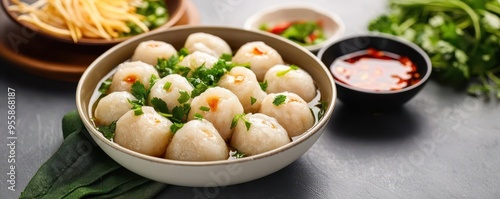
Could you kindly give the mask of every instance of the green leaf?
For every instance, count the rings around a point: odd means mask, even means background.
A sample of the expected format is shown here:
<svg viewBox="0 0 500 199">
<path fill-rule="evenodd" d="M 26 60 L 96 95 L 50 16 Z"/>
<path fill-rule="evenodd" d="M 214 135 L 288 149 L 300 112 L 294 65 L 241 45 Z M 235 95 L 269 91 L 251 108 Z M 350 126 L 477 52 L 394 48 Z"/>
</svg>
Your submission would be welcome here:
<svg viewBox="0 0 500 199">
<path fill-rule="evenodd" d="M 169 112 L 168 107 L 166 103 L 166 102 L 159 98 L 158 97 L 154 97 L 151 101 L 152 107 L 158 112 L 168 114 Z"/>
<path fill-rule="evenodd" d="M 275 97 L 273 101 L 273 104 L 276 106 L 278 106 L 285 103 L 286 99 L 286 96 L 281 94 L 276 96 Z"/>
<path fill-rule="evenodd" d="M 189 101 L 190 97 L 189 93 L 188 92 L 183 90 L 179 90 L 180 96 L 177 100 L 180 104 L 183 104 Z"/>
<path fill-rule="evenodd" d="M 98 91 L 103 94 L 107 94 L 108 91 L 110 86 L 111 86 L 112 80 L 113 79 L 108 79 L 103 82 L 102 83 L 99 88 Z"/>
<path fill-rule="evenodd" d="M 243 120 L 246 127 L 247 131 L 249 130 L 251 126 L 251 122 L 248 121 L 244 118 L 246 114 L 244 113 L 240 114 L 238 114 L 234 116 L 231 124 L 231 129 L 237 126 L 238 122 L 239 119 Z"/>
<path fill-rule="evenodd" d="M 246 120 L 244 120 L 244 121 L 247 131 L 249 131 L 251 126 L 251 122 L 250 122 Z M 242 119 L 244 119 L 243 117 Z"/>
<path fill-rule="evenodd" d="M 259 84 L 262 90 L 265 91 L 267 90 L 268 84 L 267 80 L 263 82 L 259 82 Z"/>
<path fill-rule="evenodd" d="M 324 101 L 319 101 L 317 105 L 315 106 L 318 107 L 320 109 L 318 113 L 318 120 L 322 118 L 324 115 L 328 106 L 328 103 Z"/>
<path fill-rule="evenodd" d="M 116 121 L 113 121 L 110 125 L 106 126 L 100 126 L 97 128 L 104 136 L 105 137 L 109 140 L 110 140 L 114 137 L 115 133 L 116 125 Z"/>
<path fill-rule="evenodd" d="M 140 81 L 137 81 L 133 83 L 131 89 L 131 94 L 137 99 L 137 103 L 143 105 L 145 105 L 145 101 L 148 97 L 149 92 L 147 88 L 146 90 L 144 83 L 143 85 Z"/>
<path fill-rule="evenodd" d="M 178 74 L 185 77 L 190 71 L 190 67 L 180 66 L 178 64 L 180 61 L 180 57 L 176 55 L 172 55 L 169 59 L 159 58 L 156 66 L 155 66 L 161 78 L 171 74 Z"/>
<path fill-rule="evenodd" d="M 175 134 L 177 131 L 183 127 L 184 123 L 179 123 L 175 122 L 170 126 L 170 130 L 173 131 L 171 132 Z"/>
<path fill-rule="evenodd" d="M 191 109 L 190 104 L 188 104 L 186 103 L 181 106 L 177 106 L 172 109 L 172 118 L 169 119 L 173 122 L 182 123 L 186 121 L 187 115 L 188 114 L 190 109 Z"/>
<path fill-rule="evenodd" d="M 220 59 L 227 61 L 225 62 L 230 62 L 232 59 L 232 55 L 231 54 L 227 54 L 225 53 L 221 55 Z"/>
<path fill-rule="evenodd" d="M 232 129 L 236 127 L 238 121 L 241 117 L 241 114 L 238 114 L 234 116 L 232 120 L 230 129 Z"/>
<path fill-rule="evenodd" d="M 186 48 L 184 47 L 180 49 L 178 53 L 178 56 L 180 57 L 184 57 L 188 55 L 189 55 L 189 50 Z"/>
<path fill-rule="evenodd" d="M 192 99 L 193 98 L 204 92 L 207 89 L 211 87 L 217 86 L 217 84 L 220 79 L 224 74 L 232 69 L 233 65 L 229 64 L 225 61 L 223 59 L 219 59 L 213 66 L 212 68 L 208 68 L 203 65 L 199 67 L 193 71 L 192 76 L 187 78 L 189 82 L 193 85 L 194 89 L 191 94 Z"/>
<path fill-rule="evenodd" d="M 251 105 L 255 104 L 257 100 L 257 99 L 252 96 L 250 97 L 251 99 Z"/>
</svg>

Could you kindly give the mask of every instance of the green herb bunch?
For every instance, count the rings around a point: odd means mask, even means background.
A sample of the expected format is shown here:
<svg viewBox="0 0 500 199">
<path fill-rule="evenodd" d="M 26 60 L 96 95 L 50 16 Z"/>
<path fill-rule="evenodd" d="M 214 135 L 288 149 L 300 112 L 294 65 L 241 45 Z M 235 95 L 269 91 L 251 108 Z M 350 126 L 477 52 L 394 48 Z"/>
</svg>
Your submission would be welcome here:
<svg viewBox="0 0 500 199">
<path fill-rule="evenodd" d="M 489 96 L 494 95 L 500 99 L 500 62 L 500 4 L 498 0 L 390 0 L 390 12 L 375 19 L 369 23 L 369 30 L 391 34 L 405 38 L 417 44 L 430 56 L 435 77 L 442 82 L 453 86 L 469 84 L 468 92 L 471 94 Z"/>
</svg>

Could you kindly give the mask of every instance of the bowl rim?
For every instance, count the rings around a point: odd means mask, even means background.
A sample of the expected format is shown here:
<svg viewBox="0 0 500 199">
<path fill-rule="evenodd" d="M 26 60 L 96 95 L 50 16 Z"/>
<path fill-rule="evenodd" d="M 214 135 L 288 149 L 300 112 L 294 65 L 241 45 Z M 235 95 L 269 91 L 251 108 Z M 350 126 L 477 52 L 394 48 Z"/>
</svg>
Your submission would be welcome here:
<svg viewBox="0 0 500 199">
<path fill-rule="evenodd" d="M 309 10 L 318 14 L 326 17 L 330 19 L 338 26 L 338 30 L 324 41 L 318 44 L 305 46 L 300 46 L 310 51 L 318 51 L 323 46 L 327 44 L 335 41 L 339 39 L 345 32 L 345 25 L 341 17 L 335 13 L 331 11 L 329 11 L 318 5 L 310 2 L 291 2 L 289 3 L 281 3 L 268 7 L 256 12 L 247 19 L 244 23 L 243 28 L 249 30 L 256 30 L 266 32 L 258 29 L 252 29 L 252 25 L 256 23 L 256 21 L 266 15 L 277 12 L 286 12 L 290 10 L 299 9 L 304 9 Z"/>
<path fill-rule="evenodd" d="M 133 35 L 127 37 L 113 38 L 108 40 L 101 38 L 81 38 L 76 42 L 73 41 L 71 37 L 58 36 L 42 30 L 34 25 L 28 22 L 20 21 L 16 19 L 19 15 L 14 12 L 8 10 L 8 7 L 13 4 L 8 0 L 1 0 L 2 8 L 8 17 L 15 23 L 24 28 L 42 35 L 47 38 L 50 38 L 54 40 L 77 45 L 92 45 L 96 46 L 113 45 L 117 44 L 124 41 L 132 38 L 139 35 Z M 180 20 L 187 10 L 188 6 L 186 0 L 178 0 L 179 3 L 178 8 L 175 13 L 169 13 L 169 18 L 166 23 L 148 32 L 154 32 L 159 31 L 162 29 L 168 28 L 173 26 Z M 140 35 L 146 33 L 141 33 Z"/>
<path fill-rule="evenodd" d="M 320 130 L 326 126 L 333 112 L 336 101 L 336 90 L 333 78 L 328 69 L 318 57 L 293 42 L 279 36 L 269 33 L 243 29 L 235 27 L 203 25 L 197 26 L 178 26 L 159 31 L 142 34 L 118 44 L 109 49 L 90 64 L 81 77 L 78 83 L 76 91 L 76 104 L 78 113 L 81 118 L 83 123 L 93 138 L 96 139 L 117 151 L 121 153 L 151 162 L 175 166 L 192 166 L 196 167 L 215 166 L 235 164 L 266 158 L 286 151 L 304 142 L 318 133 L 323 133 Z M 247 31 L 264 36 L 272 37 L 286 43 L 293 45 L 316 61 L 321 67 L 332 87 L 332 100 L 325 112 L 322 118 L 317 121 L 313 126 L 293 141 L 283 146 L 266 152 L 255 155 L 237 159 L 210 161 L 186 161 L 174 160 L 150 156 L 128 149 L 108 140 L 99 132 L 94 127 L 89 118 L 86 118 L 84 113 L 89 111 L 82 107 L 82 98 L 81 94 L 84 89 L 85 79 L 92 75 L 90 72 L 97 68 L 97 64 L 118 49 L 138 40 L 142 40 L 147 37 L 160 34 L 167 32 L 185 29 L 219 29 L 227 31 Z"/>
<path fill-rule="evenodd" d="M 346 88 L 360 92 L 366 93 L 383 95 L 401 93 L 417 88 L 426 83 L 430 77 L 432 72 L 432 63 L 427 53 L 420 47 L 416 44 L 406 39 L 385 33 L 375 32 L 369 32 L 371 33 L 360 34 L 342 38 L 336 41 L 330 43 L 322 47 L 319 51 L 317 56 L 321 61 L 324 56 L 327 50 L 334 45 L 338 44 L 347 40 L 359 38 L 371 38 L 391 40 L 395 42 L 398 42 L 411 48 L 418 52 L 419 55 L 425 60 L 427 69 L 426 73 L 422 77 L 420 81 L 412 85 L 399 90 L 381 91 L 377 91 L 355 87 L 344 83 L 339 81 L 334 78 L 335 84 L 339 85 Z M 331 72 L 331 64 L 328 66 L 330 73 L 334 76 Z"/>
</svg>

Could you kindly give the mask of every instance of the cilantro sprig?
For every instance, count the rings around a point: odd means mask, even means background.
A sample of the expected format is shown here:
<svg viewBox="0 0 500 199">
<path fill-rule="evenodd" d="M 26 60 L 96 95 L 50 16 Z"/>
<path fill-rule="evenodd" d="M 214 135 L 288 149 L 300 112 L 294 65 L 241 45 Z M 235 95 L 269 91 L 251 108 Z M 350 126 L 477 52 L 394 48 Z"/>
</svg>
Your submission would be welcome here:
<svg viewBox="0 0 500 199">
<path fill-rule="evenodd" d="M 239 120 L 241 119 L 244 123 L 247 131 L 249 130 L 251 126 L 251 122 L 249 122 L 249 121 L 245 119 L 246 114 L 242 113 L 243 114 L 238 114 L 234 116 L 232 121 L 231 126 L 230 128 L 233 129 L 237 125 Z"/>
<path fill-rule="evenodd" d="M 273 103 L 276 107 L 277 106 L 281 105 L 285 103 L 287 97 L 285 96 L 287 95 L 283 95 L 282 94 L 275 96 L 275 97 L 273 101 Z"/>
<path fill-rule="evenodd" d="M 475 95 L 490 96 L 494 95 L 498 100 L 500 97 L 500 2 L 495 0 L 391 0 L 389 13 L 378 17 L 371 21 L 368 27 L 369 30 L 387 33 L 402 37 L 420 46 L 430 57 L 433 68 L 433 76 L 438 80 L 448 85 L 459 86 L 469 84 L 468 93 Z"/>
<path fill-rule="evenodd" d="M 110 139 L 114 138 L 116 127 L 116 121 L 113 121 L 111 124 L 106 126 L 107 125 L 99 126 L 98 125 L 97 130 L 101 132 L 108 140 L 112 140 Z"/>
<path fill-rule="evenodd" d="M 231 70 L 235 66 L 225 61 L 226 60 L 219 59 L 213 66 L 212 68 L 207 68 L 204 64 L 199 67 L 193 71 L 192 76 L 187 78 L 189 82 L 193 85 L 194 89 L 191 94 L 192 99 L 202 93 L 209 88 L 216 86 L 221 77 L 227 72 Z"/>
</svg>

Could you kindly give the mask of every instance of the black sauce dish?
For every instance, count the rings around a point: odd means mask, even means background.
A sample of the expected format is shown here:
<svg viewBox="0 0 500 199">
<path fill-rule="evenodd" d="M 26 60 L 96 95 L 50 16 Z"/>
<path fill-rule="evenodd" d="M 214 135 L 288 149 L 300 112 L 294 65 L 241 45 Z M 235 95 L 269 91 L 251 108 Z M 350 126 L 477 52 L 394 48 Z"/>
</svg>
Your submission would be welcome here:
<svg viewBox="0 0 500 199">
<path fill-rule="evenodd" d="M 337 97 L 344 105 L 365 110 L 391 110 L 399 108 L 415 96 L 424 86 L 431 75 L 432 67 L 429 57 L 420 47 L 413 43 L 403 39 L 391 35 L 383 34 L 368 34 L 344 38 L 323 47 L 319 51 L 317 56 L 325 65 L 331 69 L 332 65 L 336 59 L 354 53 L 372 48 L 377 50 L 395 54 L 409 58 L 416 66 L 416 70 L 420 76 L 420 81 L 407 87 L 398 90 L 378 91 L 355 87 L 338 80 L 336 76 L 332 73 L 335 80 L 337 91 Z"/>
</svg>

